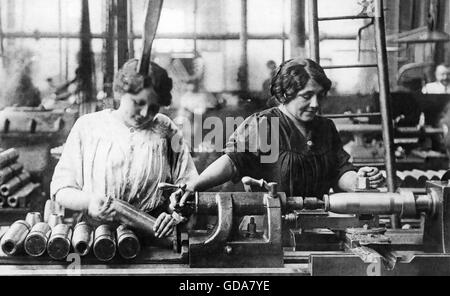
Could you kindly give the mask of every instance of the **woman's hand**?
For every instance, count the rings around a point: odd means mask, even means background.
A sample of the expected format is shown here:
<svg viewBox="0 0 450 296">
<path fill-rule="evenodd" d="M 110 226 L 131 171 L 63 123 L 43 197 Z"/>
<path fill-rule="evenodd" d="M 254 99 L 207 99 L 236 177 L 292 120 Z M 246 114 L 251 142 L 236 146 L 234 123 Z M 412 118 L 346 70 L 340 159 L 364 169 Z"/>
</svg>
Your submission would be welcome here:
<svg viewBox="0 0 450 296">
<path fill-rule="evenodd" d="M 175 219 L 174 219 L 172 215 L 162 212 L 159 216 L 156 221 L 153 230 L 155 231 L 155 235 L 157 238 L 161 238 L 167 236 L 169 236 L 173 231 L 175 225 L 177 224 Z"/>
<path fill-rule="evenodd" d="M 370 188 L 377 188 L 382 185 L 383 181 L 384 183 L 384 178 L 380 171 L 379 172 L 378 168 L 372 167 L 363 167 L 359 169 L 358 174 L 357 172 L 358 177 L 364 177 L 368 178 Z"/>
<path fill-rule="evenodd" d="M 178 210 L 179 208 L 183 208 L 187 199 L 193 194 L 195 190 L 193 185 L 188 183 L 184 188 L 180 188 L 173 192 L 170 197 L 170 202 L 169 209 L 172 211 Z"/>
<path fill-rule="evenodd" d="M 92 194 L 89 199 L 88 209 L 88 214 L 94 218 L 99 220 L 106 221 L 113 221 L 113 220 L 115 213 L 114 209 L 110 208 L 105 208 L 105 203 L 107 202 L 107 198 L 105 196 Z"/>
</svg>

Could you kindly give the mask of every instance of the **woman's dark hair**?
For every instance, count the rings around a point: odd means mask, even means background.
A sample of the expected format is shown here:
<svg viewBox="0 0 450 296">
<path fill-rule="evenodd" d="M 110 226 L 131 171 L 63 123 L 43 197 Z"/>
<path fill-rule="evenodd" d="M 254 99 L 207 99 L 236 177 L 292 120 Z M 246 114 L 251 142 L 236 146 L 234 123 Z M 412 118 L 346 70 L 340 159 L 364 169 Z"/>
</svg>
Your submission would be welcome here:
<svg viewBox="0 0 450 296">
<path fill-rule="evenodd" d="M 276 73 L 272 79 L 270 91 L 273 97 L 275 97 L 280 103 L 285 104 L 294 99 L 298 92 L 304 88 L 310 79 L 315 81 L 324 88 L 325 93 L 329 91 L 332 84 L 326 75 L 323 69 L 319 64 L 309 59 L 291 59 L 281 64 L 278 68 Z"/>
<path fill-rule="evenodd" d="M 168 75 L 166 70 L 155 63 L 151 62 L 150 67 L 150 74 L 145 76 L 138 73 L 137 69 L 139 62 L 137 59 L 131 59 L 125 63 L 115 76 L 113 88 L 114 92 L 121 94 L 128 93 L 135 94 L 139 93 L 143 89 L 153 87 L 154 91 L 158 94 L 159 100 L 159 104 L 163 106 L 168 106 L 171 104 L 172 98 L 171 92 L 173 85 L 172 79 Z"/>
</svg>

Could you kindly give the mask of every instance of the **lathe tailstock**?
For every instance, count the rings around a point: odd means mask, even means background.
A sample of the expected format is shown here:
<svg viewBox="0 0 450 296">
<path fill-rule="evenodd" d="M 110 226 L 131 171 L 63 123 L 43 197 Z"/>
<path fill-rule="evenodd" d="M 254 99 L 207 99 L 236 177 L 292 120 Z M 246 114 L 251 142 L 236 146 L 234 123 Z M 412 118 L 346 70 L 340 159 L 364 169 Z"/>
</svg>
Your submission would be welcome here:
<svg viewBox="0 0 450 296">
<path fill-rule="evenodd" d="M 363 271 L 370 264 L 381 263 L 388 272 L 400 272 L 406 265 L 398 263 L 410 263 L 409 267 L 417 271 L 423 263 L 415 257 L 427 256 L 429 261 L 441 267 L 442 257 L 448 258 L 450 238 L 449 231 L 449 209 L 450 188 L 446 182 L 429 182 L 425 191 L 419 194 L 404 190 L 394 193 L 369 192 L 342 193 L 325 196 L 323 201 L 317 198 L 286 197 L 284 193 L 273 192 L 205 193 L 196 193 L 195 200 L 187 205 L 196 216 L 217 216 L 217 222 L 213 230 L 197 229 L 189 233 L 189 267 L 282 267 L 285 263 L 300 262 L 310 262 L 312 274 L 332 274 L 328 271 L 337 272 L 343 256 L 354 265 L 356 257 Z M 417 221 L 416 225 L 399 230 L 390 229 L 386 224 L 380 222 L 380 216 L 397 214 L 407 221 Z M 240 226 L 244 216 L 251 216 L 247 227 Z M 316 266 L 320 260 L 320 269 Z"/>
</svg>

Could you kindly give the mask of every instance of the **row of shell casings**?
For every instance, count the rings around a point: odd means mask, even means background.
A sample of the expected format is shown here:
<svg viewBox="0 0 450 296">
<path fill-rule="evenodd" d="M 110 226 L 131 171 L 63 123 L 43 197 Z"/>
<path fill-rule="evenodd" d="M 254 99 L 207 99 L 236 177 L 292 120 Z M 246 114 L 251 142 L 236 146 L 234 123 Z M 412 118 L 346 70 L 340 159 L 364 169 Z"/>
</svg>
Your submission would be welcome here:
<svg viewBox="0 0 450 296">
<path fill-rule="evenodd" d="M 398 187 L 411 188 L 421 188 L 425 187 L 427 181 L 437 181 L 441 180 L 447 171 L 445 170 L 437 170 L 439 171 L 431 170 L 426 170 L 428 171 L 414 169 L 410 170 L 398 171 L 396 173 L 396 182 L 398 185 Z M 386 172 L 381 170 L 382 175 L 386 178 Z"/>
<path fill-rule="evenodd" d="M 77 224 L 73 229 L 68 225 L 61 223 L 52 223 L 38 222 L 33 225 L 25 220 L 19 220 L 12 224 L 10 228 L 3 237 L 0 243 L 3 252 L 10 257 L 20 253 L 23 249 L 29 255 L 35 257 L 42 256 L 46 251 L 51 258 L 57 260 L 63 260 L 69 255 L 72 246 L 74 252 L 84 256 L 88 254 L 92 248 L 95 257 L 101 261 L 109 261 L 113 259 L 116 254 L 116 249 L 123 258 L 128 259 L 132 259 L 136 257 L 140 250 L 140 243 L 133 231 L 122 225 L 118 227 L 115 232 L 109 225 L 102 225 L 98 227 L 93 231 L 91 227 L 84 222 Z"/>
</svg>

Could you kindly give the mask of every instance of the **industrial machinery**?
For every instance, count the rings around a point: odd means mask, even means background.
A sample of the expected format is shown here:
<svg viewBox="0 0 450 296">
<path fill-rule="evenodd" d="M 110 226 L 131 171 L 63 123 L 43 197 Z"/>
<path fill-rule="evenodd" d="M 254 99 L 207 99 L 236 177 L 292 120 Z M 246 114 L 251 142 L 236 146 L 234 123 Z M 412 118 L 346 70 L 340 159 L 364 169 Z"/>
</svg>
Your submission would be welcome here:
<svg viewBox="0 0 450 296">
<path fill-rule="evenodd" d="M 446 182 L 437 181 L 428 183 L 425 191 L 418 194 L 411 191 L 401 191 L 397 193 L 368 192 L 342 193 L 325 196 L 323 201 L 316 198 L 288 197 L 276 191 L 276 184 L 264 184 L 270 192 L 224 193 L 196 193 L 194 201 L 187 205 L 197 216 L 208 215 L 217 216 L 217 222 L 213 231 L 197 230 L 192 231 L 189 236 L 189 267 L 281 267 L 290 262 L 305 261 L 309 263 L 311 275 L 333 275 L 355 274 L 364 275 L 369 265 L 380 264 L 380 270 L 390 273 L 401 274 L 450 274 L 449 257 L 448 206 L 450 188 Z M 379 215 L 396 214 L 403 218 L 420 218 L 420 228 L 395 230 L 387 229 L 380 223 Z M 239 229 L 239 222 L 243 216 L 254 216 L 250 221 L 247 228 Z M 262 225 L 254 225 L 256 216 L 263 216 Z"/>
<path fill-rule="evenodd" d="M 415 275 L 450 274 L 450 187 L 447 181 L 428 181 L 425 189 L 412 191 L 402 189 L 395 193 L 364 190 L 364 179 L 359 180 L 360 189 L 355 192 L 330 194 L 323 197 L 289 197 L 277 190 L 277 184 L 245 178 L 243 184 L 262 187 L 268 192 L 196 192 L 193 197 L 178 214 L 195 216 L 198 224 L 192 229 L 188 230 L 180 226 L 172 237 L 162 239 L 163 243 L 149 245 L 145 242 L 149 236 L 155 241 L 153 230 L 154 218 L 121 201 L 110 200 L 107 206 L 117 207 L 116 219 L 122 224 L 115 233 L 111 226 L 102 225 L 93 231 L 83 223 L 75 227 L 76 232 L 81 230 L 87 233 L 73 237 L 71 227 L 57 222 L 49 234 L 50 227 L 40 224 L 39 217 L 33 220 L 29 214 L 25 221 L 17 221 L 3 236 L 0 266 L 14 262 L 31 262 L 38 265 L 62 264 L 65 257 L 69 255 L 70 243 L 84 241 L 85 248 L 76 251 L 85 255 L 85 265 L 92 267 L 101 264 L 118 264 L 132 268 L 136 264 L 163 264 L 168 268 L 174 265 L 193 270 L 232 268 L 236 270 L 250 268 L 256 270 L 260 269 L 289 270 L 294 274 L 329 275 Z M 403 229 L 391 229 L 383 220 L 383 215 L 399 215 L 404 221 Z M 29 244 L 32 236 L 41 243 L 48 240 L 47 247 L 48 256 L 42 256 L 42 245 L 38 250 Z M 22 251 L 24 242 L 26 248 L 31 256 L 25 258 Z M 160 184 L 163 189 L 179 187 Z M 62 244 L 62 248 L 54 248 L 54 244 Z M 91 244 L 93 250 L 88 255 Z"/>
</svg>

